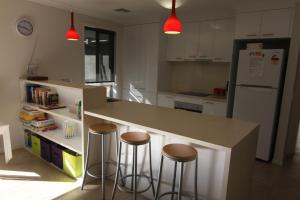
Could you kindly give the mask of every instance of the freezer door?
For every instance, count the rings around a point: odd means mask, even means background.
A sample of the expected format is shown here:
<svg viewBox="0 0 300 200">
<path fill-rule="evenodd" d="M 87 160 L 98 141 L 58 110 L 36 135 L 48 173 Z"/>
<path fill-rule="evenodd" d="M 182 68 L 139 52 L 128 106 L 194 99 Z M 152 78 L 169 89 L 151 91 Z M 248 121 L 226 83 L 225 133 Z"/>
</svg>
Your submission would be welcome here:
<svg viewBox="0 0 300 200">
<path fill-rule="evenodd" d="M 282 69 L 284 50 L 282 49 L 270 49 L 268 50 L 253 51 L 249 50 L 241 50 L 239 56 L 239 61 L 237 75 L 237 80 L 236 85 L 249 85 L 262 86 L 266 86 L 274 88 L 278 88 L 280 81 L 280 76 Z"/>
<path fill-rule="evenodd" d="M 250 87 L 245 87 L 237 86 L 235 96 L 233 114 L 233 118 L 244 120 L 252 121 L 260 124 L 258 142 L 256 157 L 265 161 L 269 161 L 271 152 L 271 145 L 273 137 L 273 131 L 275 115 L 276 106 L 277 98 L 277 89 L 260 88 Z"/>
</svg>

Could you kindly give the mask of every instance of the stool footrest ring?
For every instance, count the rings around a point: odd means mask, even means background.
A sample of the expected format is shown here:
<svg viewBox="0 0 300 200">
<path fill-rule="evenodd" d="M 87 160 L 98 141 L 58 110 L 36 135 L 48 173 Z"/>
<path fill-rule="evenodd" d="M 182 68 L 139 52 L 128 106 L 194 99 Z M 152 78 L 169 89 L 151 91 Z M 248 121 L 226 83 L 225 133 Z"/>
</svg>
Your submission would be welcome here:
<svg viewBox="0 0 300 200">
<path fill-rule="evenodd" d="M 133 174 L 129 174 L 127 175 L 126 175 L 122 177 L 120 177 L 120 179 L 118 183 L 117 182 L 117 186 L 119 190 L 124 192 L 133 193 L 133 190 L 130 190 L 132 189 L 125 186 L 121 183 L 119 182 L 124 182 L 125 179 L 130 178 L 132 179 L 133 178 Z M 140 178 L 145 178 L 149 183 L 149 185 L 144 189 L 142 189 L 135 192 L 137 193 L 143 193 L 150 189 L 151 187 L 151 181 L 150 177 L 146 175 L 138 174 L 139 175 L 135 175 Z"/>
<path fill-rule="evenodd" d="M 90 172 L 91 169 L 97 166 L 101 166 L 102 163 L 100 162 L 98 163 L 96 163 L 89 166 L 86 173 L 87 173 L 87 175 L 93 178 L 97 179 L 101 179 L 102 177 L 103 176 L 98 176 Z M 106 161 L 105 164 L 106 166 L 111 165 L 115 167 L 116 167 L 116 162 L 114 161 Z M 112 173 L 104 176 L 106 177 L 110 177 L 116 174 L 115 173 L 115 172 Z"/>
</svg>

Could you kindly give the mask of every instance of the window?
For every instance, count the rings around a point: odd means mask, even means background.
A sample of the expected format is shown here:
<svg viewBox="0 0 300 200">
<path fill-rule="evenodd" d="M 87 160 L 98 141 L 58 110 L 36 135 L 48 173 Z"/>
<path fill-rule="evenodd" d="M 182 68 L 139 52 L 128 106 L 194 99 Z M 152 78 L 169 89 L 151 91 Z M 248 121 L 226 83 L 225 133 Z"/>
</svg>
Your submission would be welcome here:
<svg viewBox="0 0 300 200">
<path fill-rule="evenodd" d="M 115 57 L 115 32 L 100 29 L 85 27 L 85 41 L 84 39 L 85 47 L 85 83 L 97 83 L 114 82 L 115 76 L 114 55 Z"/>
</svg>

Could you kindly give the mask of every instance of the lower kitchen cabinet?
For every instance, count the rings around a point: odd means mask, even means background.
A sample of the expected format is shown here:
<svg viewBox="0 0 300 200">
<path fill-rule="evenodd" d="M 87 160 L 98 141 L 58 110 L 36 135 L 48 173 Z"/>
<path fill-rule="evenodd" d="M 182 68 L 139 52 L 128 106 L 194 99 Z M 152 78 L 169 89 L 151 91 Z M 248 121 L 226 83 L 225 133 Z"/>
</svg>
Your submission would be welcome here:
<svg viewBox="0 0 300 200">
<path fill-rule="evenodd" d="M 140 89 L 132 88 L 130 89 L 123 89 L 122 92 L 122 99 L 128 101 L 142 103 L 153 105 L 157 105 L 156 104 L 157 99 L 156 101 L 157 96 L 156 92 L 148 92 L 144 90 L 146 89 Z"/>
<path fill-rule="evenodd" d="M 157 105 L 163 107 L 174 108 L 175 100 L 175 95 L 167 94 L 158 94 L 157 99 Z"/>
<path fill-rule="evenodd" d="M 224 102 L 209 101 L 205 101 L 203 105 L 203 113 L 208 114 L 220 116 L 224 116 L 225 118 L 227 111 L 226 113 L 227 109 L 227 104 Z"/>
</svg>

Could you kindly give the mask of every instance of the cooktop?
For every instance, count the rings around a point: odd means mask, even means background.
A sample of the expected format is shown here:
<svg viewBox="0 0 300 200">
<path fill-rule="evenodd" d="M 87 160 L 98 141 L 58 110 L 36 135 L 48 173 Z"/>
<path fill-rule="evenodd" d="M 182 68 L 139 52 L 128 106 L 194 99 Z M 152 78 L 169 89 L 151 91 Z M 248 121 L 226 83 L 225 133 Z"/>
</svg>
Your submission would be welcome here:
<svg viewBox="0 0 300 200">
<path fill-rule="evenodd" d="M 180 94 L 192 96 L 205 97 L 212 95 L 207 93 L 195 92 L 188 91 L 186 92 L 181 92 L 177 94 Z"/>
</svg>

